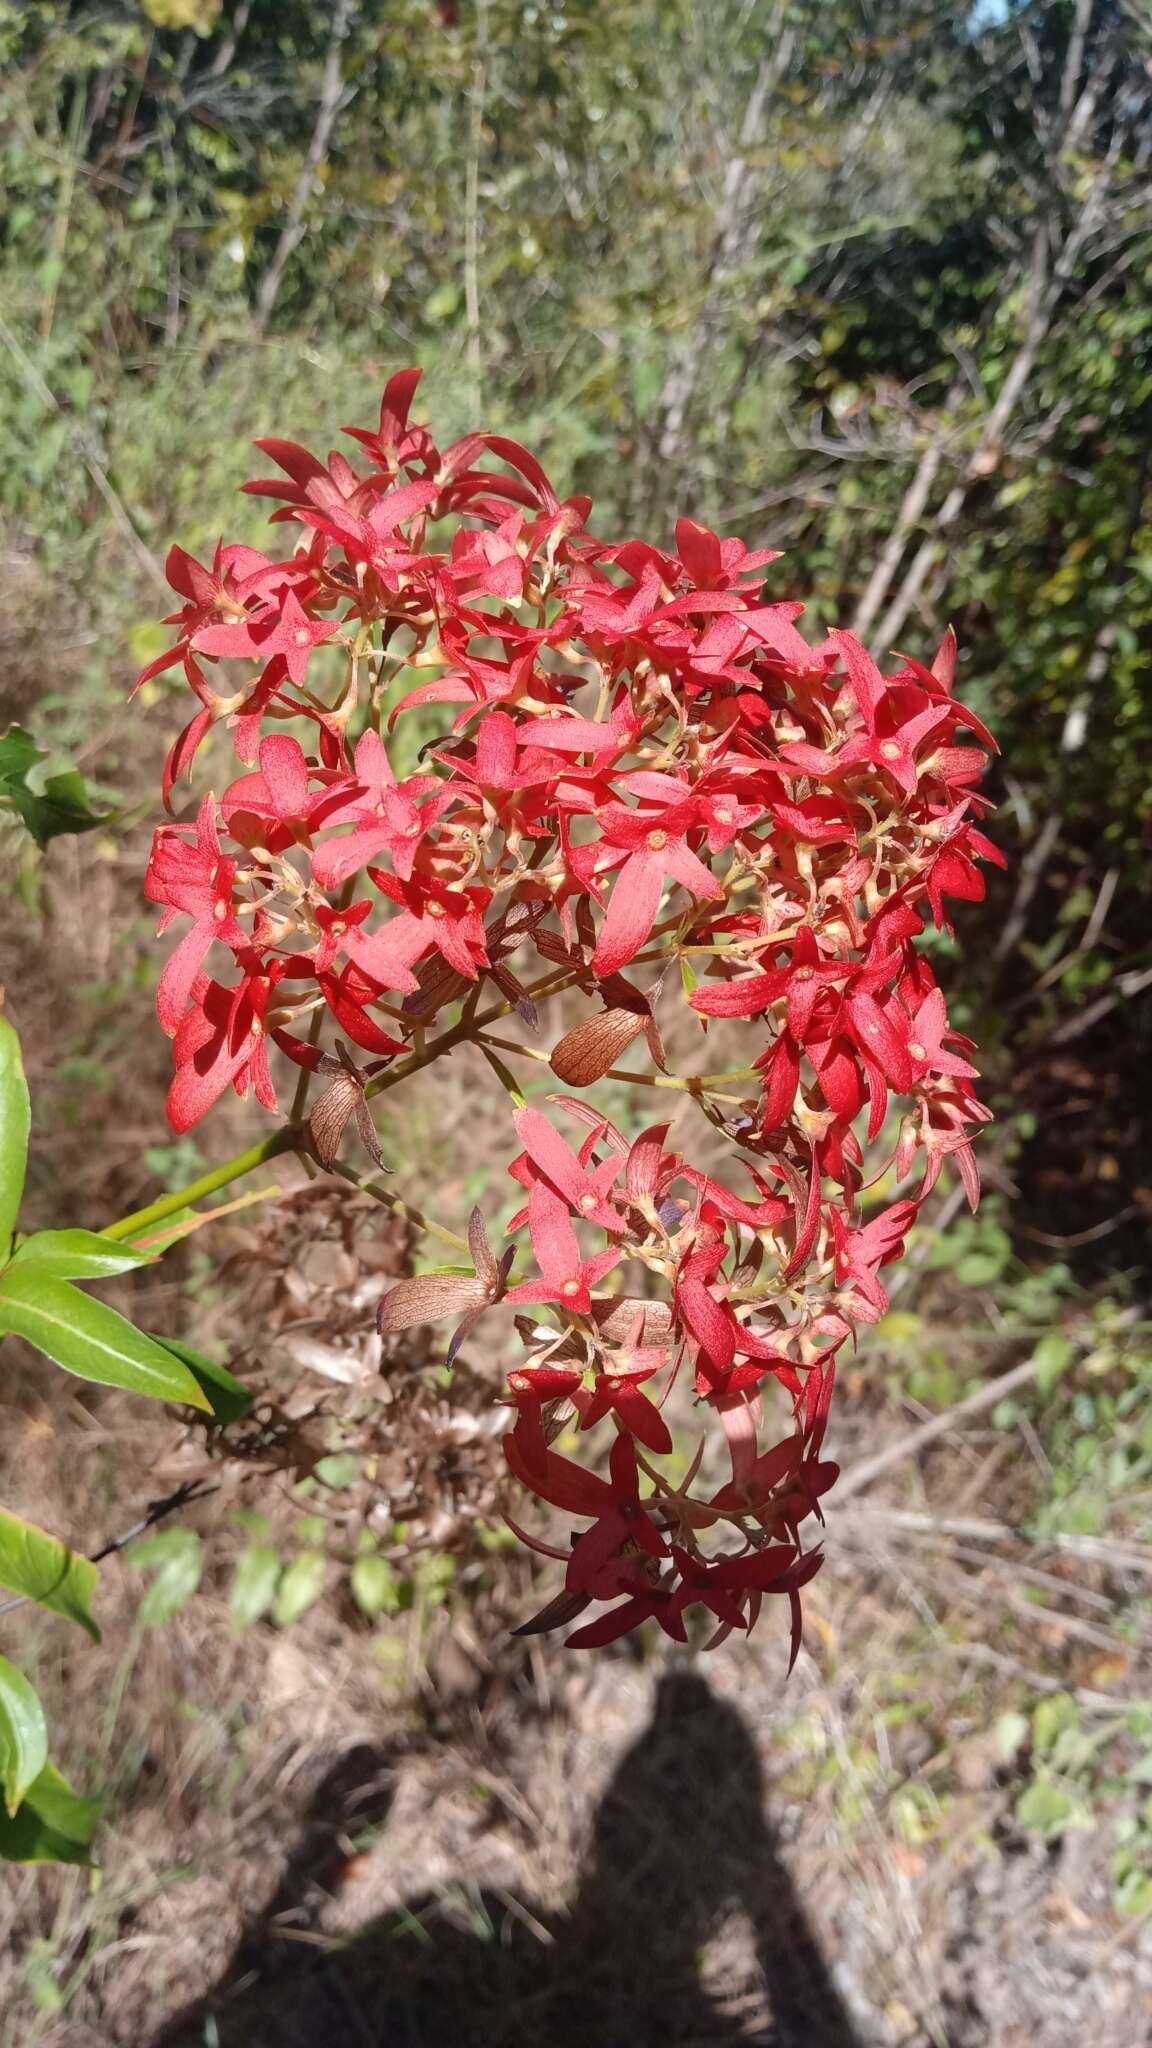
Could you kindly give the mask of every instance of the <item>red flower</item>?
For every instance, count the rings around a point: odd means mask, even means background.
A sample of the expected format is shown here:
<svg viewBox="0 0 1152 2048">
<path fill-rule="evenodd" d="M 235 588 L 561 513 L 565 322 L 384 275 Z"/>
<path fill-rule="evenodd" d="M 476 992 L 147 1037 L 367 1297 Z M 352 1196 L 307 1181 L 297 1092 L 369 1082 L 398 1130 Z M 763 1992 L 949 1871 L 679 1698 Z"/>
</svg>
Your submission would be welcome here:
<svg viewBox="0 0 1152 2048">
<path fill-rule="evenodd" d="M 682 1641 L 688 1608 L 704 1606 L 721 1633 L 752 1627 L 766 1594 L 788 1597 L 796 1655 L 800 1588 L 820 1562 L 797 1535 L 836 1474 L 822 1453 L 838 1349 L 887 1306 L 882 1279 L 946 1164 L 977 1198 L 975 1067 L 919 947 L 928 919 L 950 930 L 949 905 L 983 895 L 982 863 L 1001 858 L 978 829 L 987 806 L 976 787 L 991 735 L 953 695 L 957 646 L 948 634 L 928 667 L 902 655 L 887 674 L 848 632 L 810 646 L 797 601 L 762 602 L 770 553 L 681 518 L 670 543 L 593 538 L 587 498 L 562 498 L 533 454 L 500 434 L 470 434 L 443 451 L 411 413 L 419 373 L 401 371 L 386 387 L 377 425 L 351 431 L 353 459 L 270 439 L 259 444 L 280 473 L 246 486 L 302 537 L 286 560 L 222 543 L 209 565 L 172 550 L 173 643 L 141 676 L 180 670 L 196 702 L 164 765 L 164 804 L 221 721 L 247 768 L 195 821 L 157 832 L 145 884 L 164 921 L 191 920 L 161 975 L 157 1007 L 173 1042 L 172 1123 L 184 1130 L 230 1087 L 275 1112 L 277 1055 L 332 1078 L 310 1117 L 315 1158 L 332 1166 L 349 1115 L 374 1151 L 366 1095 L 472 1040 L 492 1066 L 532 1055 L 569 1089 L 584 1091 L 645 1049 L 651 1072 L 619 1077 L 679 1089 L 682 1118 L 627 1135 L 584 1099 L 552 1097 L 582 1128 L 574 1148 L 542 1107 L 519 1108 L 511 1176 L 527 1193 L 500 1259 L 471 1220 L 476 1273 L 421 1274 L 393 1288 L 380 1312 L 389 1333 L 444 1314 L 464 1315 L 449 1356 L 479 1314 L 511 1303 L 526 1351 L 508 1376 L 510 1471 L 544 1501 L 581 1521 L 564 1593 L 531 1628 L 607 1603 L 570 1640 L 606 1643 L 648 1618 Z M 704 1442 L 680 1472 L 667 1398 L 686 1362 L 701 1422 L 723 1428 L 732 1478 L 710 1497 L 698 1485 Z M 672 1014 L 679 985 L 695 1018 L 744 1022 L 729 1074 L 703 1074 Z M 574 1004 L 542 1051 L 494 1032 L 503 1010 L 534 1033 L 562 990 Z M 583 1449 L 613 1437 L 607 1478 L 555 1453 L 547 1440 L 571 1424 Z M 857 1202 L 889 1172 L 920 1176 L 915 1193 L 862 1220 Z M 526 1221 L 535 1265 L 510 1291 L 511 1237 Z M 651 1298 L 606 1297 L 602 1284 L 625 1259 Z M 893 1158 L 876 1157 L 893 1093 L 899 1122 Z M 689 1155 L 696 1111 L 711 1124 L 708 1154 Z M 219 659 L 255 663 L 236 687 Z M 444 706 L 443 729 L 428 738 L 429 706 Z"/>
<path fill-rule="evenodd" d="M 338 630 L 337 622 L 312 619 L 304 612 L 293 592 L 289 591 L 280 610 L 271 609 L 237 623 L 204 627 L 194 635 L 193 644 L 197 651 L 214 656 L 266 659 L 274 655 L 282 655 L 290 679 L 298 685 L 304 682 L 311 655 L 315 647 L 327 640 Z"/>
<path fill-rule="evenodd" d="M 670 876 L 700 899 L 723 901 L 723 885 L 687 846 L 685 810 L 694 818 L 693 805 L 632 811 L 614 806 L 600 814 L 606 845 L 627 850 L 627 857 L 616 879 L 593 960 L 594 971 L 601 976 L 616 972 L 634 958 L 649 937 L 659 909 L 666 877 Z"/>
<path fill-rule="evenodd" d="M 509 1290 L 506 1299 L 513 1304 L 553 1302 L 575 1313 L 587 1313 L 591 1306 L 591 1291 L 620 1260 L 619 1249 L 600 1253 L 587 1260 L 582 1259 L 576 1235 L 569 1220 L 568 1205 L 543 1181 L 536 1181 L 531 1188 L 528 1206 L 529 1227 L 534 1251 L 542 1278 L 522 1283 Z"/>
</svg>

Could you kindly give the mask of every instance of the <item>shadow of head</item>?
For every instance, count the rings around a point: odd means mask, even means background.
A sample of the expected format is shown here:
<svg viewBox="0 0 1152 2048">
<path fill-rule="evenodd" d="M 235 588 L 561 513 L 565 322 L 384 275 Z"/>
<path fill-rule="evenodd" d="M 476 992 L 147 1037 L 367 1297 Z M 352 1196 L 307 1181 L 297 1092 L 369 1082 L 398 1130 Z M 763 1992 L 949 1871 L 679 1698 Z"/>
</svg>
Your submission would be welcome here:
<svg viewBox="0 0 1152 2048">
<path fill-rule="evenodd" d="M 568 1912 L 476 1888 L 410 1895 L 403 1907 L 336 1947 L 316 1938 L 320 1905 L 339 1884 L 356 1832 L 384 1817 L 389 1776 L 372 1750 L 349 1752 L 322 1782 L 275 1896 L 243 1936 L 231 1964 L 209 1996 L 167 2030 L 155 2048 L 430 2048 L 690 2048 L 738 2048 L 860 2048 L 765 1817 L 763 1774 L 753 1737 L 741 1714 L 692 1671 L 672 1671 L 657 1683 L 650 1720 L 619 1761 L 593 1817 L 586 1866 Z"/>
</svg>

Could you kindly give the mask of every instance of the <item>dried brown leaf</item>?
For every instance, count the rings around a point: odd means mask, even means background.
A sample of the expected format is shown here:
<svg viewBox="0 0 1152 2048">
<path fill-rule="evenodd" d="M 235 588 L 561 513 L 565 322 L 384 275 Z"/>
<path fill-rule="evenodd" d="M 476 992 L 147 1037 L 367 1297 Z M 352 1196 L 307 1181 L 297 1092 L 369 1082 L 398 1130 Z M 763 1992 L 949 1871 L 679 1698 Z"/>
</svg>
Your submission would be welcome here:
<svg viewBox="0 0 1152 2048">
<path fill-rule="evenodd" d="M 546 1633 L 565 1626 L 579 1616 L 590 1603 L 591 1596 L 585 1592 L 563 1590 L 532 1618 L 512 1631 L 513 1636 L 524 1637 Z"/>
<path fill-rule="evenodd" d="M 380 1300 L 377 1312 L 377 1327 L 381 1334 L 390 1335 L 472 1309 L 485 1303 L 488 1298 L 488 1290 L 480 1279 L 469 1275 L 442 1273 L 417 1275 L 402 1281 Z"/>
<path fill-rule="evenodd" d="M 317 1159 L 325 1171 L 330 1171 L 338 1153 L 345 1128 L 363 1100 L 363 1083 L 356 1073 L 342 1068 L 313 1104 L 308 1121 L 310 1134 Z"/>
<path fill-rule="evenodd" d="M 467 1233 L 469 1246 L 478 1279 L 489 1293 L 494 1292 L 499 1283 L 499 1268 L 491 1246 L 483 1216 L 478 1206 L 474 1206 L 469 1216 Z"/>
<path fill-rule="evenodd" d="M 568 1086 L 589 1087 L 603 1076 L 645 1028 L 645 1017 L 630 1010 L 613 1008 L 578 1024 L 561 1039 L 550 1056 L 550 1065 L 554 1074 Z"/>
<path fill-rule="evenodd" d="M 672 1313 L 669 1304 L 659 1301 L 631 1298 L 617 1301 L 592 1302 L 592 1315 L 601 1335 L 610 1342 L 619 1343 L 628 1340 L 639 1346 L 657 1347 L 668 1339 L 672 1326 Z"/>
</svg>

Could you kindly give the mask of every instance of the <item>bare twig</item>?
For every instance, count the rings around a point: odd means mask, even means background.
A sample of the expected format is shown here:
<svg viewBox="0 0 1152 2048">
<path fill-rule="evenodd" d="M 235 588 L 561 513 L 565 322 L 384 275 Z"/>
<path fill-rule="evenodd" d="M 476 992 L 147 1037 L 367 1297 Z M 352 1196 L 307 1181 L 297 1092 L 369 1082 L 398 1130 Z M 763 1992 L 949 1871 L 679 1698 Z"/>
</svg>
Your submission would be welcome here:
<svg viewBox="0 0 1152 2048">
<path fill-rule="evenodd" d="M 1000 963 L 1011 955 L 1024 932 L 1030 907 L 1059 836 L 1063 821 L 1058 811 L 1048 814 L 1039 832 L 1020 862 L 1016 889 L 1011 907 L 993 950 L 993 960 Z"/>
<path fill-rule="evenodd" d="M 1068 1044 L 1082 1036 L 1123 1002 L 1130 1001 L 1152 985 L 1152 967 L 1141 971 L 1131 971 L 1117 976 L 1112 992 L 1065 1022 L 1051 1036 L 1049 1043 L 1053 1045 Z"/>
<path fill-rule="evenodd" d="M 88 1554 L 88 1561 L 95 1564 L 120 1551 L 170 1515 L 211 1496 L 219 1490 L 215 1484 L 205 1484 L 199 1480 L 185 1481 L 172 1493 L 150 1504 L 141 1518 L 125 1531 L 109 1539 L 97 1550 Z M 0 1603 L 0 1617 L 30 1603 L 31 1595 L 17 1595 Z"/>
<path fill-rule="evenodd" d="M 766 32 L 770 53 L 763 58 L 747 101 L 735 149 L 726 163 L 722 190 L 715 216 L 712 250 L 696 320 L 674 357 L 659 396 L 651 442 L 651 456 L 640 488 L 647 491 L 655 474 L 666 480 L 668 469 L 677 460 L 684 440 L 689 411 L 710 359 L 713 341 L 719 328 L 724 289 L 741 266 L 749 228 L 751 194 L 757 177 L 752 158 L 764 138 L 769 101 L 791 62 L 795 44 L 794 32 L 783 27 L 783 8 L 777 6 Z"/>
<path fill-rule="evenodd" d="M 478 413 L 482 404 L 483 362 L 479 276 L 480 215 L 479 194 L 479 174 L 488 79 L 487 60 L 488 0 L 478 0 L 476 23 L 476 52 L 472 75 L 468 152 L 465 177 L 464 272 L 467 359 L 473 407 Z"/>
<path fill-rule="evenodd" d="M 271 262 L 262 280 L 257 297 L 253 326 L 257 335 L 262 335 L 272 314 L 287 265 L 306 232 L 304 218 L 320 167 L 326 156 L 337 115 L 350 96 L 344 82 L 342 70 L 343 47 L 355 13 L 357 0 L 338 0 L 333 15 L 316 120 L 308 149 L 289 202 L 287 215 Z"/>
<path fill-rule="evenodd" d="M 837 1499 L 841 1502 L 868 1486 L 892 1466 L 917 1453 L 939 1437 L 955 1429 L 958 1423 L 991 1407 L 1034 1377 L 1038 1360 L 1033 1356 L 987 1384 L 939 1415 L 934 1416 L 903 1438 L 871 1457 L 849 1467 L 837 1484 Z"/>
<path fill-rule="evenodd" d="M 948 392 L 941 415 L 931 439 L 922 454 L 907 489 L 891 533 L 879 555 L 852 622 L 852 630 L 859 638 L 867 638 L 876 615 L 896 576 L 910 533 L 920 525 L 945 452 L 948 422 L 953 418 L 964 393 L 965 385 L 958 381 Z"/>
<path fill-rule="evenodd" d="M 129 545 L 140 566 L 167 595 L 169 588 L 162 564 L 149 548 L 134 523 L 126 505 L 113 485 L 98 457 L 92 437 L 80 421 L 71 421 L 73 445 L 109 510 L 114 522 Z M 0 316 L 0 342 L 7 349 L 24 381 L 45 407 L 62 420 L 70 418 L 5 321 Z"/>
<path fill-rule="evenodd" d="M 238 43 L 246 27 L 251 10 L 253 0 L 238 0 L 226 35 L 215 55 L 207 75 L 214 79 L 222 77 L 228 70 L 234 58 Z"/>
<path fill-rule="evenodd" d="M 1140 1204 L 1130 1203 L 1111 1217 L 1079 1232 L 1071 1234 L 1055 1234 L 1039 1230 L 1027 1225 L 1020 1225 L 1021 1234 L 1034 1241 L 1059 1250 L 1072 1249 L 1100 1240 L 1140 1213 Z"/>
</svg>

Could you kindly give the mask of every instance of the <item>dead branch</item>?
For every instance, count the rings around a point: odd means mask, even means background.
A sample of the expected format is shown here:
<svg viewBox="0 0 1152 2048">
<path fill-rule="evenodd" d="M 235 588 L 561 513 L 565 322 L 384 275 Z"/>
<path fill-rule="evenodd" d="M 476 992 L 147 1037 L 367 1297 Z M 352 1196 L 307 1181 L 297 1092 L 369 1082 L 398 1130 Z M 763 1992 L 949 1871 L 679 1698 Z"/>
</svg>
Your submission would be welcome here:
<svg viewBox="0 0 1152 2048">
<path fill-rule="evenodd" d="M 351 96 L 343 81 L 342 64 L 343 46 L 353 21 L 357 0 L 337 0 L 328 44 L 317 116 L 309 146 L 289 203 L 287 214 L 274 255 L 258 290 L 253 329 L 258 337 L 264 333 L 279 293 L 285 269 L 306 231 L 305 215 L 320 166 L 325 160 L 337 115 Z"/>
<path fill-rule="evenodd" d="M 837 1483 L 837 1500 L 843 1501 L 868 1486 L 892 1466 L 917 1453 L 939 1437 L 953 1431 L 959 1423 L 991 1407 L 1033 1378 L 1037 1368 L 1037 1359 L 1033 1356 L 977 1390 L 872 1457 L 849 1467 Z"/>
</svg>

